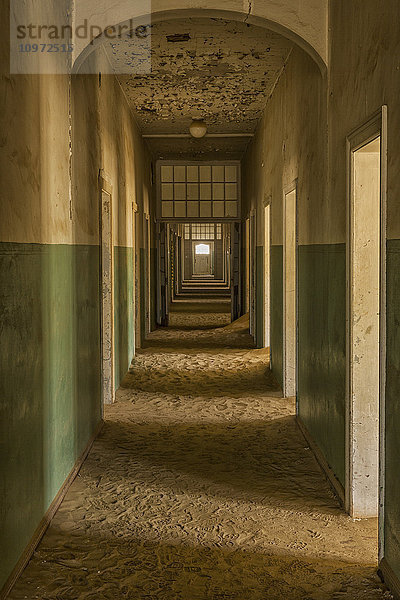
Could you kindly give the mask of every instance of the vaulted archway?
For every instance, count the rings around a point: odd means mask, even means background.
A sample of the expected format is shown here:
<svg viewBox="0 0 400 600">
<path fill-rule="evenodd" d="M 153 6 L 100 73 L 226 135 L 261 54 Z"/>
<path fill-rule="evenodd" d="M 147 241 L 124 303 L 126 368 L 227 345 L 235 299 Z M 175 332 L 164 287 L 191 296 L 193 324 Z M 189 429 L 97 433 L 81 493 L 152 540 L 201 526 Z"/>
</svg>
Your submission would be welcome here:
<svg viewBox="0 0 400 600">
<path fill-rule="evenodd" d="M 99 3 L 95 0 L 76 0 L 74 8 L 73 19 L 76 25 L 87 21 L 88 26 L 94 25 L 104 31 L 107 27 L 124 24 L 133 21 L 139 25 L 175 19 L 210 17 L 240 21 L 269 29 L 286 37 L 310 54 L 325 73 L 328 57 L 328 26 L 328 0 L 309 0 L 300 4 L 291 0 L 282 0 L 271 2 L 256 2 L 249 0 L 226 0 L 221 8 L 216 9 L 214 4 L 208 0 L 203 0 L 195 5 L 189 0 L 176 0 L 169 2 L 162 0 L 153 0 L 151 4 L 147 1 L 137 2 L 132 8 L 132 3 L 124 0 L 109 5 L 103 0 Z M 94 49 L 95 44 L 87 45 L 87 39 L 73 38 L 74 51 L 73 55 L 74 71 L 78 72 L 86 58 Z M 102 43 L 101 35 L 95 42 Z"/>
</svg>

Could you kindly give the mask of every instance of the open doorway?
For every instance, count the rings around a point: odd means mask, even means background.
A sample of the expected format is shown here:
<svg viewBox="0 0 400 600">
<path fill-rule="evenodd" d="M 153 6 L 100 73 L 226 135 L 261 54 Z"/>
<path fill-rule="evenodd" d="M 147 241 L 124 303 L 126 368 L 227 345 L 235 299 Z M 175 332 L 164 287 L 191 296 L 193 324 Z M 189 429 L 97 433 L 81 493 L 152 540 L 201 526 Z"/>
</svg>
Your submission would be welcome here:
<svg viewBox="0 0 400 600">
<path fill-rule="evenodd" d="M 385 152 L 383 152 L 382 115 L 381 111 L 378 116 L 352 134 L 348 139 L 349 183 L 348 206 L 347 283 L 347 359 L 346 494 L 346 509 L 353 518 L 377 517 L 379 513 L 379 499 L 383 500 L 383 476 L 380 472 L 380 464 L 383 460 L 383 437 L 380 433 L 380 415 L 384 414 L 385 337 L 385 238 Z"/>
<path fill-rule="evenodd" d="M 297 366 L 297 183 L 295 182 L 286 190 L 284 196 L 283 217 L 284 221 L 283 226 L 284 237 L 283 252 L 283 360 L 283 389 L 285 397 L 296 397 Z"/>
<path fill-rule="evenodd" d="M 145 299 L 145 321 L 144 328 L 145 336 L 151 332 L 151 260 L 151 253 L 150 249 L 151 243 L 151 223 L 149 214 L 145 214 L 143 226 L 144 234 L 144 282 L 146 298 Z"/>
<path fill-rule="evenodd" d="M 270 202 L 264 206 L 264 308 L 263 312 L 264 316 L 264 347 L 269 348 L 270 346 Z"/>
<path fill-rule="evenodd" d="M 136 330 L 137 308 L 136 287 L 137 271 L 136 248 L 136 239 L 137 235 L 136 224 L 136 215 L 138 208 L 136 202 L 132 202 L 132 242 L 133 256 L 132 265 L 134 286 L 133 297 L 133 303 L 134 327 L 134 354 L 136 351 Z"/>
<path fill-rule="evenodd" d="M 135 347 L 140 348 L 142 343 L 141 328 L 140 321 L 141 323 L 141 306 L 140 302 L 141 296 L 141 281 L 140 272 L 141 266 L 140 259 L 141 237 L 142 233 L 141 220 L 141 215 L 137 209 L 135 212 L 135 243 L 134 247 L 135 251 Z"/>
<path fill-rule="evenodd" d="M 193 276 L 199 276 L 212 277 L 214 274 L 214 253 L 213 242 L 193 242 Z"/>
<path fill-rule="evenodd" d="M 250 213 L 249 226 L 249 314 L 249 326 L 250 334 L 256 342 L 256 210 L 252 209 Z"/>
<path fill-rule="evenodd" d="M 112 206 L 112 189 L 110 184 L 104 177 L 100 176 L 99 180 L 100 192 L 100 227 L 101 249 L 100 262 L 101 272 L 101 346 L 102 368 L 102 396 L 103 404 L 112 404 L 114 400 L 114 309 L 113 263 Z"/>
<path fill-rule="evenodd" d="M 244 307 L 245 313 L 250 312 L 250 218 L 246 218 L 245 223 L 244 249 L 245 253 L 245 274 Z"/>
</svg>

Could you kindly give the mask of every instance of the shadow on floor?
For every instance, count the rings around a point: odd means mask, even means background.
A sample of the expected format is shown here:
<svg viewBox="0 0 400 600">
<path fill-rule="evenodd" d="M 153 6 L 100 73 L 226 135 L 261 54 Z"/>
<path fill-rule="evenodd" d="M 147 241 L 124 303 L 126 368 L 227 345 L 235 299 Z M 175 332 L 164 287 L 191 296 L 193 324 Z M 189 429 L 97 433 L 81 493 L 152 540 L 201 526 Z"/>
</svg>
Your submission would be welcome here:
<svg viewBox="0 0 400 600">
<path fill-rule="evenodd" d="M 180 324 L 170 324 L 167 329 L 168 331 L 173 332 L 185 331 L 187 332 L 191 331 L 198 332 L 212 330 L 216 330 L 221 328 L 221 323 L 203 323 L 196 322 L 194 317 L 190 323 L 186 324 L 178 323 Z"/>
<path fill-rule="evenodd" d="M 179 326 L 179 328 L 168 328 L 167 333 L 174 332 L 174 336 L 160 337 L 164 330 L 160 329 L 152 333 L 151 336 L 144 341 L 142 347 L 144 349 L 166 350 L 193 349 L 203 350 L 226 349 L 254 349 L 254 342 L 249 334 L 234 335 L 231 333 L 220 332 L 218 327 L 214 333 L 207 333 L 210 327 L 203 333 L 200 326 L 198 331 L 201 331 L 201 336 L 193 337 L 190 339 L 187 337 L 180 337 L 178 332 L 193 331 L 193 326 L 186 328 Z"/>
<path fill-rule="evenodd" d="M 60 530 L 55 523 L 49 530 L 30 564 L 12 592 L 10 600 L 34 599 L 47 600 L 262 600 L 382 600 L 386 595 L 373 566 L 359 566 L 341 561 L 322 559 L 299 559 L 295 557 L 225 548 L 185 544 L 172 544 L 133 537 L 127 532 L 125 538 L 101 537 L 94 526 L 85 532 Z"/>
<path fill-rule="evenodd" d="M 220 301 L 216 300 L 200 301 L 202 300 L 193 301 L 183 300 L 177 301 L 173 301 L 170 308 L 170 313 L 180 313 L 184 312 L 195 313 L 225 313 L 230 315 L 231 305 L 230 301 Z"/>
<path fill-rule="evenodd" d="M 141 354 L 133 360 L 130 372 L 125 377 L 121 385 L 123 388 L 141 391 L 156 392 L 163 394 L 209 397 L 213 398 L 223 396 L 235 397 L 239 395 L 270 394 L 282 396 L 280 388 L 267 364 L 235 364 L 232 358 L 233 368 L 215 367 L 211 365 L 203 366 L 198 358 L 199 369 L 186 369 L 181 365 L 174 369 L 168 365 L 155 367 L 141 362 Z M 183 359 L 179 357 L 181 364 Z"/>
<path fill-rule="evenodd" d="M 201 493 L 231 500 L 248 501 L 292 510 L 296 508 L 322 514 L 342 513 L 337 501 L 325 480 L 319 466 L 299 431 L 294 418 L 290 416 L 267 421 L 247 421 L 235 423 L 172 423 L 168 425 L 156 423 L 136 423 L 108 421 L 97 443 L 105 456 L 115 454 L 113 476 L 117 476 L 122 483 L 132 472 L 129 462 L 134 461 L 134 476 L 137 481 L 151 482 L 157 472 L 157 485 L 172 489 L 173 494 L 186 493 L 194 494 Z"/>
</svg>

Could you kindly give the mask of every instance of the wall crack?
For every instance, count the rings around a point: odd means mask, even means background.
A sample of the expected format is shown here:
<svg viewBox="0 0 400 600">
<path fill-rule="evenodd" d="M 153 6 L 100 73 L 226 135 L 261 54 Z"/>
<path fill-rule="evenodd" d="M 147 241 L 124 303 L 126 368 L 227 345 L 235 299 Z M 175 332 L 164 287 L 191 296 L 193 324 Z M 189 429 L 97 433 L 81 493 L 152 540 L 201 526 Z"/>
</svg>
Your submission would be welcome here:
<svg viewBox="0 0 400 600">
<path fill-rule="evenodd" d="M 244 21 L 246 23 L 247 23 L 250 16 L 252 12 L 253 4 L 253 0 L 248 0 L 248 9 L 246 17 Z"/>
</svg>

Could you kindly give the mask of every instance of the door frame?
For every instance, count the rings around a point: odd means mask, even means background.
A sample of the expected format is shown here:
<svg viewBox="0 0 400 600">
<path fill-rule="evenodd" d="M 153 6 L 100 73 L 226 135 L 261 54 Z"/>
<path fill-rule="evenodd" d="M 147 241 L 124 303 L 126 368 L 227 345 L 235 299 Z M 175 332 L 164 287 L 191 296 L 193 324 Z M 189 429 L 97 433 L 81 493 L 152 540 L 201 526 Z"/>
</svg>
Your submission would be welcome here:
<svg viewBox="0 0 400 600">
<path fill-rule="evenodd" d="M 298 179 L 296 178 L 292 183 L 284 188 L 283 193 L 283 212 L 282 216 L 283 224 L 283 392 L 285 397 L 296 397 L 297 402 L 298 376 Z M 294 344 L 294 349 L 295 356 L 294 363 L 295 372 L 291 387 L 289 384 L 287 373 L 287 354 L 288 342 L 286 316 L 286 307 L 287 303 L 286 294 L 287 285 L 286 280 L 286 209 L 287 197 L 295 191 L 295 285 L 295 314 L 294 333 L 295 337 Z"/>
<path fill-rule="evenodd" d="M 168 272 L 167 249 L 167 228 L 170 226 L 165 222 L 158 221 L 156 224 L 157 230 L 157 237 L 156 241 L 157 247 L 157 317 L 157 325 L 164 326 L 168 325 L 167 296 L 167 282 Z"/>
<path fill-rule="evenodd" d="M 114 361 L 115 357 L 114 312 L 114 254 L 113 231 L 113 212 L 112 208 L 113 200 L 113 190 L 110 178 L 103 170 L 100 170 L 98 182 L 99 182 L 99 233 L 100 251 L 99 255 L 100 263 L 100 326 L 101 348 L 101 373 L 102 415 L 104 410 L 104 404 L 112 404 L 115 400 L 115 368 Z M 104 269 L 104 253 L 107 248 L 110 253 L 110 269 L 106 273 Z M 109 239 L 104 240 L 103 227 L 105 220 L 105 215 L 108 221 Z M 106 328 L 104 320 L 106 312 L 110 314 L 110 322 Z M 105 294 L 105 288 L 108 281 L 109 297 L 108 299 Z M 106 352 L 106 346 L 110 347 L 110 353 Z M 104 196 L 108 196 L 108 201 L 105 202 Z"/>
<path fill-rule="evenodd" d="M 136 317 L 137 310 L 136 287 L 137 274 L 136 241 L 136 236 L 137 232 L 136 227 L 136 214 L 138 211 L 138 205 L 134 200 L 132 203 L 132 247 L 133 257 L 132 261 L 133 279 L 134 284 L 133 295 L 133 308 L 134 324 L 133 328 L 134 338 L 134 347 L 133 349 L 135 357 L 136 351 L 136 323 L 137 315 Z"/>
<path fill-rule="evenodd" d="M 146 292 L 145 313 L 145 332 L 147 336 L 151 331 L 151 222 L 149 213 L 144 213 L 144 220 L 145 242 L 144 246 L 145 262 L 145 281 L 144 283 Z"/>
<path fill-rule="evenodd" d="M 383 558 L 384 510 L 384 499 L 385 425 L 385 395 L 386 373 L 386 228 L 387 184 L 387 107 L 383 106 L 363 124 L 351 132 L 346 138 L 347 162 L 347 206 L 346 265 L 346 363 L 345 452 L 345 503 L 346 511 L 352 516 L 353 508 L 351 494 L 353 473 L 352 457 L 354 445 L 352 419 L 352 411 L 351 392 L 352 388 L 351 367 L 352 296 L 353 292 L 352 281 L 352 230 L 354 173 L 353 164 L 355 152 L 362 147 L 380 136 L 380 159 L 381 163 L 380 174 L 380 285 L 379 364 L 379 501 L 378 509 L 379 525 L 379 559 Z"/>
<path fill-rule="evenodd" d="M 250 319 L 250 284 L 251 280 L 250 273 L 250 266 L 251 262 L 250 257 L 250 216 L 247 216 L 244 223 L 244 258 L 245 266 L 244 273 L 245 277 L 244 284 L 244 309 L 247 314 L 248 311 Z"/>
<path fill-rule="evenodd" d="M 256 342 L 256 238 L 257 234 L 256 209 L 252 208 L 249 214 L 249 328 L 250 334 Z"/>
<path fill-rule="evenodd" d="M 141 272 L 140 253 L 141 241 L 143 233 L 141 225 L 141 213 L 137 204 L 134 216 L 135 220 L 135 244 L 134 248 L 135 264 L 135 348 L 137 349 L 141 348 L 142 341 L 141 328 L 141 305 L 140 301 L 141 291 Z"/>
<path fill-rule="evenodd" d="M 231 318 L 232 322 L 240 317 L 244 308 L 243 297 L 243 285 L 244 283 L 242 278 L 243 268 L 241 259 L 242 255 L 241 250 L 241 241 L 243 238 L 243 229 L 240 222 L 233 222 L 230 226 L 230 232 L 224 227 L 226 235 L 227 249 L 226 256 L 227 260 L 226 273 L 227 271 L 226 282 L 230 285 L 231 297 Z"/>
<path fill-rule="evenodd" d="M 263 322 L 264 336 L 264 347 L 270 347 L 270 323 L 271 319 L 270 312 L 271 295 L 270 276 L 271 267 L 270 266 L 271 231 L 271 196 L 263 202 L 264 210 L 264 266 L 263 270 L 264 284 L 264 299 L 263 308 L 264 318 Z M 268 223 L 266 223 L 266 217 L 268 214 Z"/>
<path fill-rule="evenodd" d="M 192 263 L 193 275 L 200 277 L 203 275 L 207 275 L 210 277 L 215 277 L 215 263 L 214 265 L 215 257 L 215 248 L 213 240 L 192 240 Z M 204 274 L 195 274 L 194 269 L 195 271 L 195 264 L 196 258 L 195 247 L 200 244 L 207 245 L 210 247 L 210 264 L 211 274 L 202 273 Z"/>
</svg>

